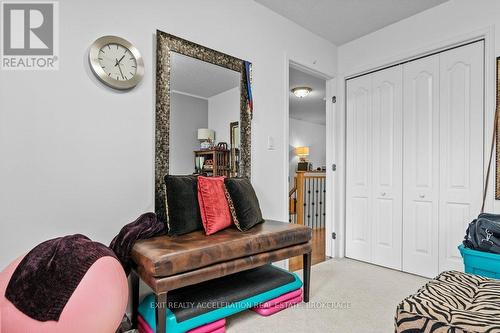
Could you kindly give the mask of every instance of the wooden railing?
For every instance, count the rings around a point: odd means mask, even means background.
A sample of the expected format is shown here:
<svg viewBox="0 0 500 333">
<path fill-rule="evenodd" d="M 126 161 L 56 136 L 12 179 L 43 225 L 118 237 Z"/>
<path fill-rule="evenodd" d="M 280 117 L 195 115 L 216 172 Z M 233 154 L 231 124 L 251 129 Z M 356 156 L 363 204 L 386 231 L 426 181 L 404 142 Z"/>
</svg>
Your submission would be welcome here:
<svg viewBox="0 0 500 333">
<path fill-rule="evenodd" d="M 296 212 L 297 202 L 296 198 L 297 188 L 294 184 L 294 186 L 289 192 L 289 222 L 292 223 L 296 223 Z"/>
<path fill-rule="evenodd" d="M 326 206 L 326 176 L 325 172 L 297 172 L 294 178 L 294 185 L 289 194 L 289 219 L 290 223 L 303 224 L 312 228 L 312 263 L 315 264 L 326 260 L 325 249 L 325 224 L 326 216 L 325 212 Z M 302 257 L 294 257 L 289 260 L 289 270 L 294 271 L 302 269 Z"/>
<path fill-rule="evenodd" d="M 314 229 L 324 228 L 325 224 L 325 212 L 326 206 L 325 202 L 326 190 L 326 174 L 323 172 L 313 172 L 297 171 L 294 180 L 294 185 L 289 194 L 289 222 L 293 223 L 306 225 Z"/>
</svg>

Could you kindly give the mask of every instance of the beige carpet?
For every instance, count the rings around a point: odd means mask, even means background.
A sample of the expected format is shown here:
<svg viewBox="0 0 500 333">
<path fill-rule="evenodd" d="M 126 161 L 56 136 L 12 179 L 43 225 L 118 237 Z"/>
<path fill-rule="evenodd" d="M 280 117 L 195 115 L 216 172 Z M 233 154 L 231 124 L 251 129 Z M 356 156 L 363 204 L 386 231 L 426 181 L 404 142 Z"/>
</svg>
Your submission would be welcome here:
<svg viewBox="0 0 500 333">
<path fill-rule="evenodd" d="M 322 332 L 357 333 L 394 332 L 394 317 L 397 304 L 405 297 L 413 293 L 426 282 L 424 278 L 348 259 L 333 259 L 326 262 L 313 266 L 312 271 L 311 299 L 309 305 L 303 303 L 297 307 L 284 310 L 270 317 L 262 317 L 251 311 L 246 311 L 228 318 L 226 328 L 228 333 L 243 333 L 268 332 L 272 333 L 311 332 L 318 333 Z"/>
</svg>

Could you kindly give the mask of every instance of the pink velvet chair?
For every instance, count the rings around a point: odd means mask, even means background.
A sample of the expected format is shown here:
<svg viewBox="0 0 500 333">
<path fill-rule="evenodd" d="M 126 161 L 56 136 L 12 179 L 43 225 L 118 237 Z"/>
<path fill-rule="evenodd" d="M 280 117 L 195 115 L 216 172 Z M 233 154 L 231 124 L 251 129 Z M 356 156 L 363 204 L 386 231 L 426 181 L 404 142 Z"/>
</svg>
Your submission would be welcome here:
<svg viewBox="0 0 500 333">
<path fill-rule="evenodd" d="M 65 333 L 69 332 L 76 333 L 85 333 L 89 332 L 102 333 L 114 333 L 118 327 L 125 312 L 128 300 L 128 285 L 125 273 L 119 261 L 111 257 L 103 257 L 99 259 L 91 266 L 70 298 L 61 314 L 59 321 L 52 321 L 42 322 L 32 319 L 21 312 L 5 298 L 5 291 L 11 276 L 23 257 L 16 260 L 4 269 L 0 274 L 0 333 Z"/>
</svg>

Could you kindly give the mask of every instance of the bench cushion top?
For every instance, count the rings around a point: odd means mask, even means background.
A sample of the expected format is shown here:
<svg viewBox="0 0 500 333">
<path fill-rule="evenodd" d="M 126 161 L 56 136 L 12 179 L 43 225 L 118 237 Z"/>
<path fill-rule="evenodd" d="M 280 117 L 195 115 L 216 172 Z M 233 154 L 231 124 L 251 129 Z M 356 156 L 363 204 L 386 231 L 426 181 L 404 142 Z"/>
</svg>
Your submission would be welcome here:
<svg viewBox="0 0 500 333">
<path fill-rule="evenodd" d="M 132 250 L 132 257 L 134 261 L 142 270 L 155 277 L 165 277 L 196 269 L 218 263 L 291 246 L 308 242 L 311 238 L 311 229 L 305 226 L 270 220 L 266 221 L 244 232 L 238 230 L 233 226 L 207 237 L 202 230 L 179 236 L 160 236 L 145 240 L 137 241 Z"/>
</svg>

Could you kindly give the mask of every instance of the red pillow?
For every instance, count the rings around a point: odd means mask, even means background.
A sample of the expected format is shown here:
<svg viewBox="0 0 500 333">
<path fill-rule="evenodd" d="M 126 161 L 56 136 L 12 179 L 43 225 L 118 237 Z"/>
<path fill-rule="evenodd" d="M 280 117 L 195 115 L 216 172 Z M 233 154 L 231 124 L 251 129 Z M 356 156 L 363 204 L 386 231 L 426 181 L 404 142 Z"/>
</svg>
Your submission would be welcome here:
<svg viewBox="0 0 500 333">
<path fill-rule="evenodd" d="M 208 177 L 198 176 L 198 198 L 203 226 L 207 235 L 213 234 L 228 227 L 232 224 L 231 215 L 225 193 L 224 177 Z"/>
</svg>

